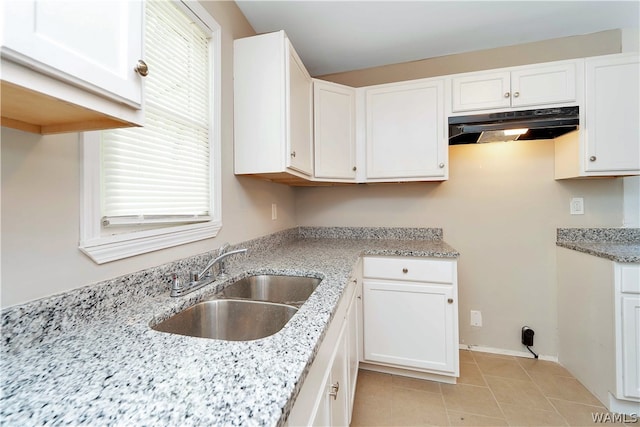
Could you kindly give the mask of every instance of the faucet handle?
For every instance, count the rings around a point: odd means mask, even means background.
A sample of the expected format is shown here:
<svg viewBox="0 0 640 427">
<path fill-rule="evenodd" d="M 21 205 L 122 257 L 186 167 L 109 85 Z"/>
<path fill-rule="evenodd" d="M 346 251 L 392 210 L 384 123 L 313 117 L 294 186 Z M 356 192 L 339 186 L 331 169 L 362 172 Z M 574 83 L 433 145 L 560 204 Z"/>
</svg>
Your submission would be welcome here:
<svg viewBox="0 0 640 427">
<path fill-rule="evenodd" d="M 218 255 L 221 255 L 225 253 L 229 249 L 230 245 L 228 242 L 224 242 L 226 243 L 222 244 L 218 251 Z"/>
<path fill-rule="evenodd" d="M 180 278 L 179 277 L 177 273 L 174 272 L 167 275 L 168 276 L 171 278 L 171 283 L 172 285 L 171 290 L 177 290 L 181 288 Z"/>
</svg>

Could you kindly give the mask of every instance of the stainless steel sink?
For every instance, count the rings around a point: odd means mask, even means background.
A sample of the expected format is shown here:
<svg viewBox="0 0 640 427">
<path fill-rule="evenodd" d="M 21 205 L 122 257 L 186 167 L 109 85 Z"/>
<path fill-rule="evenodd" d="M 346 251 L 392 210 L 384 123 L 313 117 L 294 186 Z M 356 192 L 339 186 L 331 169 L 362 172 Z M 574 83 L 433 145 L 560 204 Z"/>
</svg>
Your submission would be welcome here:
<svg viewBox="0 0 640 427">
<path fill-rule="evenodd" d="M 237 298 L 286 304 L 299 307 L 305 302 L 321 281 L 320 279 L 308 277 L 275 275 L 257 275 L 244 278 L 226 287 L 223 291 L 216 295 L 217 298 Z"/>
<path fill-rule="evenodd" d="M 233 341 L 246 341 L 259 339 L 272 335 L 281 330 L 296 312 L 297 308 L 282 304 L 244 300 L 223 299 L 204 301 L 199 303 L 176 314 L 151 328 L 158 331 L 195 337 L 210 338 Z"/>
</svg>

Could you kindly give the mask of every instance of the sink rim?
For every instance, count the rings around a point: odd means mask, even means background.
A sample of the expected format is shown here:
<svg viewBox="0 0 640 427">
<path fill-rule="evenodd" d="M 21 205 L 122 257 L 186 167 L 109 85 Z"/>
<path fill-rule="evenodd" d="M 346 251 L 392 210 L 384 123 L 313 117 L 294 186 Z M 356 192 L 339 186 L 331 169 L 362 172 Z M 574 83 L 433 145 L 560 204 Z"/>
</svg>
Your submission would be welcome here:
<svg viewBox="0 0 640 427">
<path fill-rule="evenodd" d="M 224 286 L 224 287 L 214 294 L 207 297 L 203 300 L 234 299 L 250 301 L 267 302 L 289 305 L 294 307 L 300 309 L 315 292 L 325 279 L 324 277 L 310 276 L 305 276 L 298 274 L 270 273 L 256 273 L 240 276 Z M 317 282 L 311 285 L 312 286 L 311 291 L 303 300 L 285 301 L 266 299 L 257 299 L 255 297 L 247 297 L 235 295 L 226 296 L 224 293 L 237 284 L 243 281 L 249 280 L 253 278 L 261 278 L 263 277 L 274 277 L 283 278 L 304 279 Z"/>
<path fill-rule="evenodd" d="M 170 315 L 162 320 L 153 322 L 149 325 L 152 331 L 190 338 L 200 338 L 210 340 L 215 340 L 229 342 L 252 342 L 257 340 L 269 338 L 283 331 L 285 328 L 297 314 L 299 310 L 297 307 L 287 304 L 277 303 L 266 301 L 258 301 L 246 299 L 224 298 L 214 298 L 201 300 L 182 309 Z M 289 311 L 293 310 L 293 312 L 280 327 L 278 330 L 270 334 L 250 339 L 232 339 L 207 336 L 203 336 L 195 334 L 189 334 L 159 329 L 158 326 L 188 311 L 207 305 L 211 305 L 228 304 L 226 303 L 245 305 L 275 306 L 282 307 Z"/>
</svg>

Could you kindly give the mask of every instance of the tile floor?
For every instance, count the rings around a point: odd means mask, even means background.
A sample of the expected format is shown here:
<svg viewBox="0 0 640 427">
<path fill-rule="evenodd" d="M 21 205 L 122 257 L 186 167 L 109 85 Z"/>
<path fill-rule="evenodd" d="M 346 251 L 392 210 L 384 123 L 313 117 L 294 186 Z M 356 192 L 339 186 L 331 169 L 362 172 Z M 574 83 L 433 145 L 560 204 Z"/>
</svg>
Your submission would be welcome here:
<svg viewBox="0 0 640 427">
<path fill-rule="evenodd" d="M 446 384 L 363 370 L 359 371 L 353 415 L 351 426 L 531 426 L 577 426 L 594 425 L 591 413 L 596 412 L 607 412 L 606 408 L 564 368 L 554 362 L 460 350 L 460 377 L 455 385 Z M 624 425 L 609 423 L 605 425 Z"/>
</svg>

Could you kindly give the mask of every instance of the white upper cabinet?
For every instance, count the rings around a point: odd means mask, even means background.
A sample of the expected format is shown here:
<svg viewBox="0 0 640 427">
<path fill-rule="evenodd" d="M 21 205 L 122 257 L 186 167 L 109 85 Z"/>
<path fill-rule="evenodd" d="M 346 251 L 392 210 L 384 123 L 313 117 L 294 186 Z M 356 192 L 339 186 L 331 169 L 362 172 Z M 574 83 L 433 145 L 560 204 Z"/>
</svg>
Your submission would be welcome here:
<svg viewBox="0 0 640 427">
<path fill-rule="evenodd" d="M 638 54 L 616 54 L 585 59 L 585 78 L 584 103 L 581 112 L 579 132 L 564 135 L 555 140 L 555 179 L 583 177 L 616 176 L 636 175 L 640 174 L 640 126 L 638 118 L 640 114 L 640 62 Z"/>
<path fill-rule="evenodd" d="M 540 105 L 558 104 L 574 102 L 576 98 L 576 61 L 553 63 L 542 65 L 521 67 L 490 72 L 467 74 L 452 78 L 452 111 L 456 112 L 495 109 L 501 109 L 513 107 L 534 107 Z"/>
<path fill-rule="evenodd" d="M 353 181 L 356 177 L 356 119 L 355 115 L 356 109 L 356 90 L 350 87 L 320 80 L 314 79 L 314 145 L 315 177 L 321 179 L 342 180 Z"/>
<path fill-rule="evenodd" d="M 366 182 L 384 181 L 443 180 L 447 178 L 447 160 L 448 146 L 445 134 L 445 121 L 443 96 L 444 90 L 444 79 L 425 79 L 414 81 L 374 86 L 365 88 L 366 129 L 365 141 L 366 149 Z"/>
<path fill-rule="evenodd" d="M 576 61 L 559 65 L 536 66 L 523 68 L 511 72 L 511 105 L 514 107 L 531 107 L 539 105 L 576 102 Z"/>
<path fill-rule="evenodd" d="M 90 129 L 114 127 L 109 123 L 120 121 L 120 126 L 141 124 L 142 80 L 136 69 L 142 59 L 143 39 L 143 3 L 139 1 L 104 1 L 24 0 L 4 2 L 4 18 L 2 34 L 2 89 L 3 125 L 10 126 L 41 133 L 51 133 L 82 129 L 83 123 Z M 143 65 L 138 68 L 140 74 L 145 74 Z"/>
<path fill-rule="evenodd" d="M 511 103 L 510 90 L 510 72 L 491 72 L 493 73 L 474 74 L 461 77 L 455 77 L 452 81 L 452 109 L 454 112 L 475 110 L 479 110 L 510 107 Z"/>
<path fill-rule="evenodd" d="M 586 134 L 585 172 L 603 172 L 640 173 L 640 103 L 639 99 L 640 89 L 640 62 L 637 55 L 631 56 L 601 57 L 586 60 L 586 90 L 585 95 L 586 115 L 585 120 Z"/>
<path fill-rule="evenodd" d="M 312 127 L 313 119 L 313 88 L 312 79 L 291 44 L 286 42 L 288 72 L 286 73 L 288 94 L 289 137 L 287 138 L 289 155 L 287 166 L 307 175 L 311 175 L 313 171 L 312 151 L 313 141 Z"/>
<path fill-rule="evenodd" d="M 252 174 L 275 180 L 285 180 L 300 177 L 307 179 L 311 177 L 313 171 L 312 158 L 312 80 L 283 31 L 234 40 L 234 156 L 236 174 Z"/>
</svg>

